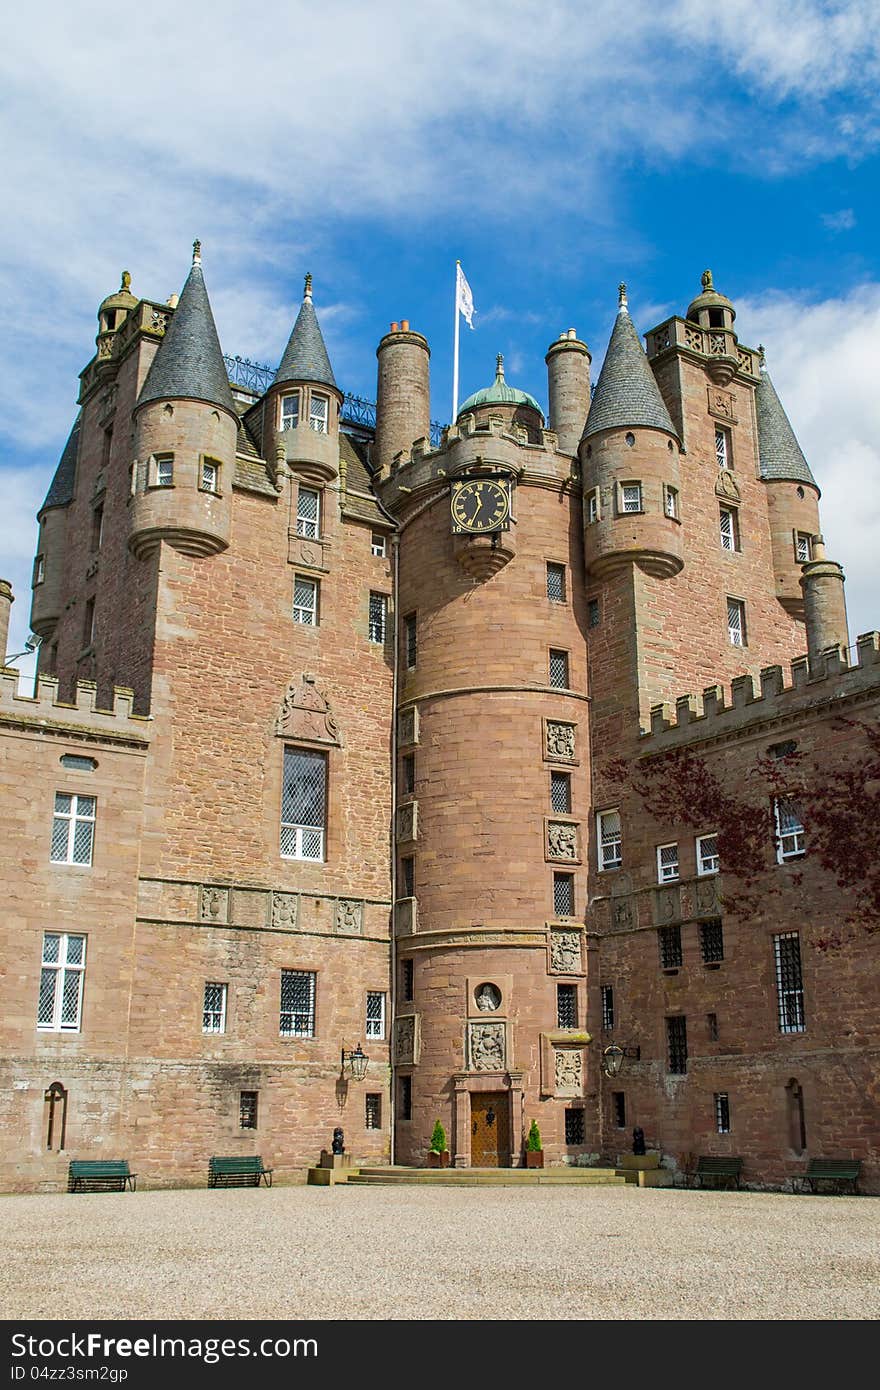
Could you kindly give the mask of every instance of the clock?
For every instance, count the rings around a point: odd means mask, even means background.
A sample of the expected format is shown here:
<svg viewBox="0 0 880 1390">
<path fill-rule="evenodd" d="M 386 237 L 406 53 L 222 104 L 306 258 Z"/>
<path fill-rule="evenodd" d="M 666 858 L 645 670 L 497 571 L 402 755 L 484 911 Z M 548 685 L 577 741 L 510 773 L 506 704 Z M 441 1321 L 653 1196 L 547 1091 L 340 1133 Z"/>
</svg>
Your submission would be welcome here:
<svg viewBox="0 0 880 1390">
<path fill-rule="evenodd" d="M 453 534 L 479 534 L 510 529 L 510 485 L 508 480 L 488 477 L 473 477 L 466 479 L 453 481 L 451 493 L 451 521 Z"/>
</svg>

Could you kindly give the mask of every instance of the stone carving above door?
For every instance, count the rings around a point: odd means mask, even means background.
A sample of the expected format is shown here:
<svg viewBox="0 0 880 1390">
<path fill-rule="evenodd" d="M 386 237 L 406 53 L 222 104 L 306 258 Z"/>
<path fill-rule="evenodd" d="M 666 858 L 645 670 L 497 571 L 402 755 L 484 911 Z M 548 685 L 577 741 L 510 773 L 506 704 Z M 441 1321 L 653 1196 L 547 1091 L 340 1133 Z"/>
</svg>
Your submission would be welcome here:
<svg viewBox="0 0 880 1390">
<path fill-rule="evenodd" d="M 275 735 L 300 742 L 315 742 L 339 746 L 342 742 L 339 729 L 328 701 L 315 684 L 315 677 L 304 672 L 299 682 L 293 680 L 287 688 L 275 724 Z"/>
</svg>

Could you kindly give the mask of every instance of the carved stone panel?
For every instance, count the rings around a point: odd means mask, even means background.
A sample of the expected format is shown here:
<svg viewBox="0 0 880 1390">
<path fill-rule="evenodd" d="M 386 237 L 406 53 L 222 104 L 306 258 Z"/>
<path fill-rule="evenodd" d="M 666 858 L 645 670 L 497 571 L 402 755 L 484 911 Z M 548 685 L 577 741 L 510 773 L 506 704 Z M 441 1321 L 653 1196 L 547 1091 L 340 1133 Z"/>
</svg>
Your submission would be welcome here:
<svg viewBox="0 0 880 1390">
<path fill-rule="evenodd" d="M 413 897 L 406 897 L 397 900 L 394 907 L 394 923 L 396 936 L 405 936 L 413 934 L 417 931 L 417 899 Z"/>
<path fill-rule="evenodd" d="M 294 564 L 301 569 L 325 572 L 329 569 L 325 543 L 317 539 L 307 539 L 299 535 L 294 531 L 289 531 L 288 562 Z"/>
<path fill-rule="evenodd" d="M 546 826 L 545 858 L 559 862 L 580 863 L 579 834 L 579 827 L 578 823 L 547 820 Z"/>
<path fill-rule="evenodd" d="M 297 741 L 314 742 L 337 745 L 341 744 L 340 732 L 327 699 L 316 687 L 314 676 L 304 672 L 300 681 L 291 682 L 285 693 L 275 725 L 275 735 Z"/>
<path fill-rule="evenodd" d="M 200 891 L 199 917 L 202 922 L 225 924 L 228 920 L 229 893 L 228 889 L 203 884 Z"/>
<path fill-rule="evenodd" d="M 419 1022 L 417 1015 L 409 1015 L 395 1019 L 392 1055 L 394 1065 L 414 1065 L 418 1062 Z"/>
<path fill-rule="evenodd" d="M 654 920 L 656 925 L 663 925 L 681 921 L 681 913 L 680 890 L 678 885 L 653 889 Z"/>
<path fill-rule="evenodd" d="M 334 927 L 336 932 L 344 934 L 361 934 L 363 930 L 363 902 L 359 900 L 338 899 L 335 906 Z"/>
<path fill-rule="evenodd" d="M 545 725 L 545 755 L 548 760 L 567 762 L 575 762 L 576 754 L 576 724 L 567 722 L 546 720 Z"/>
<path fill-rule="evenodd" d="M 414 841 L 417 837 L 418 803 L 415 801 L 411 801 L 397 807 L 397 841 Z"/>
<path fill-rule="evenodd" d="M 401 746 L 419 744 L 419 711 L 417 706 L 413 706 L 400 712 L 398 716 L 398 741 Z"/>
<path fill-rule="evenodd" d="M 719 881 L 717 875 L 713 875 L 701 878 L 697 878 L 691 886 L 694 903 L 694 916 L 717 916 L 720 911 Z"/>
<path fill-rule="evenodd" d="M 296 931 L 298 922 L 299 895 L 295 894 L 279 892 L 272 892 L 271 924 L 273 928 L 283 930 Z"/>
<path fill-rule="evenodd" d="M 580 1096 L 583 1090 L 583 1054 L 580 1049 L 566 1048 L 557 1048 L 555 1055 L 555 1089 L 557 1095 Z"/>
<path fill-rule="evenodd" d="M 716 495 L 732 502 L 737 502 L 741 501 L 740 490 L 732 471 L 721 468 L 716 479 L 715 490 Z"/>
<path fill-rule="evenodd" d="M 550 967 L 553 972 L 564 974 L 582 974 L 582 955 L 581 934 L 574 931 L 550 930 Z"/>
<path fill-rule="evenodd" d="M 708 410 L 712 416 L 727 423 L 733 424 L 737 422 L 736 409 L 736 398 L 734 394 L 718 386 L 707 386 L 708 398 Z"/>
<path fill-rule="evenodd" d="M 468 1057 L 470 1069 L 474 1071 L 495 1071 L 504 1070 L 506 1062 L 505 1027 L 504 1022 L 473 1022 L 468 1025 Z"/>
<path fill-rule="evenodd" d="M 636 924 L 632 901 L 628 898 L 619 898 L 611 901 L 609 905 L 612 925 L 616 930 L 626 930 L 631 928 Z"/>
</svg>

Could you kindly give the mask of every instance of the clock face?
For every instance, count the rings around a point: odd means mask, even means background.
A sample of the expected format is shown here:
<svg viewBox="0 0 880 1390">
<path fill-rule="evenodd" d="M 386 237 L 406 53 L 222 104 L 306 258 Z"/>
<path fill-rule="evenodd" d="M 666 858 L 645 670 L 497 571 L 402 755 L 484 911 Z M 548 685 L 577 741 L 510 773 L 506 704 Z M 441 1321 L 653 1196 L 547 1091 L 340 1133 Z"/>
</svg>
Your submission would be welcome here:
<svg viewBox="0 0 880 1390">
<path fill-rule="evenodd" d="M 451 498 L 452 533 L 478 533 L 490 532 L 509 528 L 510 518 L 510 502 L 509 483 L 489 478 L 473 478 L 468 480 L 453 482 Z"/>
</svg>

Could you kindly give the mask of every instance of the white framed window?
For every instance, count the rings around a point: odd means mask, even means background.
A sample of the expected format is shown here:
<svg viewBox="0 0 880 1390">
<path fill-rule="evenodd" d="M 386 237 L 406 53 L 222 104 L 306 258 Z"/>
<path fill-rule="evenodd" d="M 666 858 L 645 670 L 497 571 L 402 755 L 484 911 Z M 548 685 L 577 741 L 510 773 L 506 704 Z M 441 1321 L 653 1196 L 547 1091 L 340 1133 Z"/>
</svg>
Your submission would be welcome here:
<svg viewBox="0 0 880 1390">
<path fill-rule="evenodd" d="M 727 621 L 730 644 L 740 647 L 746 646 L 746 630 L 745 603 L 739 599 L 727 598 Z"/>
<path fill-rule="evenodd" d="M 620 867 L 622 863 L 622 837 L 620 813 L 618 809 L 611 809 L 597 813 L 598 871 Z"/>
<path fill-rule="evenodd" d="M 51 862 L 83 866 L 90 866 L 92 862 L 96 816 L 96 797 L 56 792 L 55 796 L 50 855 Z"/>
<path fill-rule="evenodd" d="M 371 533 L 371 553 L 374 557 L 385 558 L 387 551 L 387 544 L 385 535 L 382 533 Z"/>
<path fill-rule="evenodd" d="M 202 1032 L 207 1033 L 224 1033 L 226 1029 L 227 997 L 228 987 L 226 983 L 206 982 L 204 987 L 203 1008 L 203 1019 Z"/>
<path fill-rule="evenodd" d="M 318 581 L 297 575 L 294 584 L 293 621 L 305 625 L 316 626 L 318 622 Z"/>
<path fill-rule="evenodd" d="M 657 862 L 657 875 L 659 884 L 679 879 L 679 858 L 678 843 L 657 846 L 656 852 Z"/>
<path fill-rule="evenodd" d="M 620 483 L 620 513 L 638 513 L 643 510 L 642 499 L 642 487 L 640 482 Z"/>
<path fill-rule="evenodd" d="M 329 409 L 329 400 L 328 396 L 318 395 L 313 393 L 310 398 L 309 417 L 310 428 L 319 433 L 328 433 Z"/>
<path fill-rule="evenodd" d="M 706 876 L 718 873 L 720 864 L 718 849 L 718 837 L 716 833 L 706 834 L 696 837 L 696 859 L 698 876 Z"/>
<path fill-rule="evenodd" d="M 795 549 L 796 559 L 798 563 L 803 564 L 809 563 L 812 559 L 812 537 L 809 533 L 795 532 Z"/>
<path fill-rule="evenodd" d="M 805 1032 L 804 990 L 798 931 L 773 935 L 774 961 L 777 995 L 778 1021 L 779 1031 L 783 1033 Z"/>
<path fill-rule="evenodd" d="M 86 954 L 86 936 L 46 932 L 43 937 L 37 1023 L 38 1031 L 75 1032 L 80 1030 Z"/>
<path fill-rule="evenodd" d="M 722 549 L 731 552 L 739 551 L 739 543 L 738 520 L 736 509 L 722 506 L 719 510 L 720 541 Z"/>
<path fill-rule="evenodd" d="M 200 491 L 215 493 L 219 493 L 219 465 L 214 460 L 203 459 L 201 464 L 200 485 Z"/>
<path fill-rule="evenodd" d="M 327 754 L 293 747 L 285 747 L 284 755 L 281 816 L 280 849 L 282 857 L 300 860 L 323 861 L 326 824 Z"/>
<path fill-rule="evenodd" d="M 316 972 L 282 969 L 281 976 L 279 1029 L 281 1036 L 314 1037 L 315 1031 Z"/>
<path fill-rule="evenodd" d="M 366 997 L 366 1011 L 365 1034 L 368 1039 L 381 1040 L 385 1038 L 386 993 L 369 991 Z"/>
<path fill-rule="evenodd" d="M 312 539 L 318 539 L 320 534 L 321 514 L 321 495 L 319 490 L 302 486 L 298 487 L 296 533 L 301 536 Z"/>
<path fill-rule="evenodd" d="M 45 562 L 43 554 L 35 557 L 32 584 L 32 588 L 44 583 L 45 578 Z"/>
<path fill-rule="evenodd" d="M 547 562 L 546 569 L 546 593 L 549 601 L 559 603 L 566 603 L 566 568 L 564 564 Z"/>
<path fill-rule="evenodd" d="M 158 487 L 169 487 L 174 485 L 174 456 L 170 454 L 155 455 L 154 485 Z"/>
<path fill-rule="evenodd" d="M 370 591 L 369 600 L 368 635 L 370 642 L 384 645 L 386 638 L 387 629 L 388 595 Z"/>
<path fill-rule="evenodd" d="M 732 451 L 729 431 L 721 427 L 715 427 L 715 447 L 716 461 L 719 469 L 732 469 Z"/>
<path fill-rule="evenodd" d="M 776 840 L 777 860 L 781 863 L 790 859 L 802 856 L 805 852 L 805 836 L 799 808 L 796 802 L 788 797 L 776 797 L 773 804 Z"/>
<path fill-rule="evenodd" d="M 672 519 L 678 519 L 679 515 L 679 509 L 678 490 L 668 485 L 664 485 L 664 511 L 666 516 Z"/>
<path fill-rule="evenodd" d="M 282 395 L 280 403 L 280 427 L 282 431 L 297 429 L 299 422 L 300 396 L 298 391 Z"/>
<path fill-rule="evenodd" d="M 601 519 L 600 496 L 600 490 L 596 488 L 587 493 L 587 519 L 588 523 L 593 523 Z"/>
</svg>

